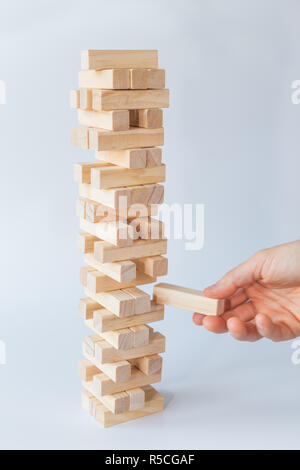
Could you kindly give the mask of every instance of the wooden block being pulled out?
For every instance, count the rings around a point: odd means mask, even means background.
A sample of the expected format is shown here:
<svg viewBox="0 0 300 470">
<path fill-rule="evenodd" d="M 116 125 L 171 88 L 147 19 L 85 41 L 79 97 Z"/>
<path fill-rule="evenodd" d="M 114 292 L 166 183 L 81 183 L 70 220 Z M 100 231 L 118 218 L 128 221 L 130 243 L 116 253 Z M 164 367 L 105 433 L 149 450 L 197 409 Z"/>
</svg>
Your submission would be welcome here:
<svg viewBox="0 0 300 470">
<path fill-rule="evenodd" d="M 145 68 L 154 69 L 158 67 L 158 50 L 85 50 L 81 52 L 81 70 L 92 70 L 134 68 Z"/>
<path fill-rule="evenodd" d="M 93 393 L 89 392 L 88 389 L 84 390 L 82 397 L 82 405 L 83 409 L 93 416 L 98 423 L 104 428 L 127 422 L 138 418 L 143 417 L 159 412 L 163 410 L 164 402 L 163 396 L 152 387 L 150 386 L 141 387 L 144 392 L 145 404 L 143 408 L 135 409 L 117 414 L 111 411 L 96 398 L 94 397 Z"/>
<path fill-rule="evenodd" d="M 201 291 L 164 283 L 158 283 L 154 288 L 154 300 L 159 304 L 163 304 L 172 306 L 187 310 L 189 310 L 207 315 L 216 316 L 222 315 L 225 311 L 226 305 L 226 299 L 214 299 L 206 297 Z"/>
</svg>

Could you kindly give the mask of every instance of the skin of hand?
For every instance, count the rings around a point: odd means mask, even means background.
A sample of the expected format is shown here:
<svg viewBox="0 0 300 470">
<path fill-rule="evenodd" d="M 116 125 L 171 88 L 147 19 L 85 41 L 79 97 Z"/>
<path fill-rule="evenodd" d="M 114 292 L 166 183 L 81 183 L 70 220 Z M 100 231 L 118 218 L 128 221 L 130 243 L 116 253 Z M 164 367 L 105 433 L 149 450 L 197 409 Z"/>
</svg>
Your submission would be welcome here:
<svg viewBox="0 0 300 470">
<path fill-rule="evenodd" d="M 260 251 L 246 261 L 226 274 L 220 281 L 204 290 L 204 294 L 208 297 L 218 299 L 224 298 L 228 299 L 228 308 L 222 316 L 218 317 L 207 316 L 197 313 L 193 315 L 193 320 L 196 325 L 203 325 L 207 330 L 219 334 L 228 332 L 237 340 L 254 342 L 264 337 L 276 342 L 289 340 L 300 336 L 300 240 Z"/>
</svg>

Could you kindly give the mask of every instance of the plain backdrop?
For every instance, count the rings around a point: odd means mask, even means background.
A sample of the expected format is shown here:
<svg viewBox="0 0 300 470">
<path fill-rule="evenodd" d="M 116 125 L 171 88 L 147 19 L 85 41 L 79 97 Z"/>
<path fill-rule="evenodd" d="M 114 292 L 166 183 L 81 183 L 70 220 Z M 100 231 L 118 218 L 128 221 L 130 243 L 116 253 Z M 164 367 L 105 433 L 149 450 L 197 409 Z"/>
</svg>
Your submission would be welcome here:
<svg viewBox="0 0 300 470">
<path fill-rule="evenodd" d="M 165 321 L 156 327 L 167 336 L 163 381 L 156 387 L 165 394 L 167 406 L 164 413 L 103 431 L 80 407 L 81 384 L 77 376 L 77 363 L 81 356 L 81 341 L 88 332 L 77 314 L 77 302 L 84 294 L 77 277 L 83 260 L 76 247 L 78 221 L 75 214 L 76 186 L 73 181 L 73 162 L 92 160 L 94 155 L 70 145 L 70 128 L 76 126 L 76 112 L 69 109 L 69 90 L 77 86 L 77 74 L 80 67 L 80 51 L 84 49 L 159 49 L 159 66 L 166 69 L 167 85 L 171 92 L 171 106 L 164 113 L 166 139 L 163 154 L 167 168 L 166 203 L 205 203 L 205 243 L 202 251 L 186 252 L 184 240 L 169 242 L 169 282 L 201 289 L 259 249 L 299 238 L 299 170 L 299 129 L 300 107 L 291 102 L 291 83 L 300 78 L 299 27 L 300 4 L 295 0 L 154 0 L 150 1 L 132 0 L 2 0 L 0 8 L 0 77 L 7 85 L 7 105 L 0 105 L 1 153 L 0 190 L 1 212 L 1 290 L 0 339 L 7 343 L 7 364 L 0 367 L 0 447 L 4 449 L 87 449 L 300 448 L 299 367 L 291 363 L 291 343 L 275 344 L 265 341 L 253 344 L 236 342 L 226 335 L 215 336 L 192 325 L 192 313 L 168 307 Z"/>
</svg>

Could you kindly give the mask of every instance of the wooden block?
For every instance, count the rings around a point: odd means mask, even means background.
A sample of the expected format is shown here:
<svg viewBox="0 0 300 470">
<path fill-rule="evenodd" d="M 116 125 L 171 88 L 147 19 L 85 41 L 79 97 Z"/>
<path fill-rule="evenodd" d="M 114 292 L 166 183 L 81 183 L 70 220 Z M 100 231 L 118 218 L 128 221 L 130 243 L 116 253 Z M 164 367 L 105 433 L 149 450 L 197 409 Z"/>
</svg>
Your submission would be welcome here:
<svg viewBox="0 0 300 470">
<path fill-rule="evenodd" d="M 130 110 L 130 126 L 137 127 L 146 128 L 150 128 L 154 129 L 163 127 L 163 114 L 162 109 L 156 108 L 158 109 L 138 109 Z"/>
<path fill-rule="evenodd" d="M 164 223 L 158 219 L 148 218 L 136 218 L 129 222 L 133 232 L 132 236 L 135 241 L 139 238 L 146 240 L 157 240 L 164 239 Z"/>
<path fill-rule="evenodd" d="M 95 310 L 99 310 L 99 304 L 93 300 L 89 298 L 81 298 L 79 301 L 79 316 L 85 320 L 89 320 L 93 319 L 94 313 Z"/>
<path fill-rule="evenodd" d="M 130 397 L 127 392 L 120 392 L 115 394 L 103 396 L 104 397 L 99 397 L 100 401 L 113 413 L 116 415 L 126 412 L 130 411 Z"/>
<path fill-rule="evenodd" d="M 100 151 L 95 153 L 96 159 L 106 162 L 109 162 L 116 165 L 126 168 L 130 169 L 141 168 L 146 168 L 146 149 L 141 148 L 139 149 L 128 149 L 118 150 Z"/>
<path fill-rule="evenodd" d="M 131 69 L 131 75 L 130 73 L 131 83 L 131 89 L 161 89 L 165 88 L 165 70 L 161 69 Z"/>
<path fill-rule="evenodd" d="M 129 390 L 125 393 L 127 393 L 129 397 L 129 409 L 130 411 L 142 409 L 145 405 L 145 392 L 143 388 L 136 388 L 134 389 Z"/>
<path fill-rule="evenodd" d="M 100 168 L 109 167 L 108 163 L 102 162 L 87 162 L 89 163 L 83 162 L 85 163 L 75 163 L 73 167 L 74 180 L 79 183 L 91 184 L 91 172 L 92 168 Z"/>
<path fill-rule="evenodd" d="M 85 286 L 87 285 L 87 276 L 88 272 L 90 272 L 94 271 L 94 268 L 89 266 L 85 266 L 80 268 L 80 283 Z"/>
<path fill-rule="evenodd" d="M 90 127 L 111 130 L 116 131 L 129 130 L 129 111 L 125 110 L 103 111 L 99 112 L 81 109 L 78 109 L 78 120 L 79 124 L 85 126 Z"/>
<path fill-rule="evenodd" d="M 89 233 L 94 236 L 98 238 L 106 241 L 115 246 L 121 247 L 133 245 L 134 232 L 133 227 L 127 224 L 122 221 L 110 222 L 106 222 L 92 223 L 88 222 L 84 219 L 80 219 L 80 228 L 84 231 Z"/>
<path fill-rule="evenodd" d="M 93 344 L 92 348 L 89 343 L 91 337 L 87 337 L 83 343 L 83 354 L 87 361 L 99 369 L 98 374 L 101 372 L 111 379 L 113 382 L 117 383 L 127 381 L 130 379 L 132 366 L 129 362 L 125 360 L 119 361 L 112 363 L 102 364 L 98 364 L 95 358 L 95 349 Z M 96 343 L 103 341 L 98 335 L 97 337 L 93 337 L 93 341 Z"/>
<path fill-rule="evenodd" d="M 124 350 L 133 348 L 135 344 L 134 339 L 135 341 L 135 331 L 131 329 L 127 328 L 123 329 L 101 333 L 100 332 L 100 336 L 117 349 L 121 349 Z"/>
<path fill-rule="evenodd" d="M 104 374 L 98 374 L 93 377 L 93 389 L 94 393 L 97 398 L 108 395 L 148 385 L 162 381 L 161 380 L 161 372 L 148 376 L 142 373 L 138 368 L 132 367 L 131 373 L 131 377 L 126 381 L 117 383 L 113 381 Z"/>
<path fill-rule="evenodd" d="M 163 396 L 152 387 L 143 387 L 145 394 L 145 406 L 141 409 L 124 412 L 120 414 L 114 414 L 109 410 L 87 390 L 84 391 L 82 395 L 82 403 L 83 409 L 90 413 L 100 425 L 104 428 L 123 423 L 143 417 L 162 411 L 164 405 Z"/>
<path fill-rule="evenodd" d="M 225 311 L 226 302 L 225 299 L 212 299 L 207 297 L 200 291 L 164 283 L 159 283 L 154 288 L 154 300 L 158 303 L 165 304 L 180 308 L 193 311 L 207 315 L 217 316 L 222 315 Z"/>
<path fill-rule="evenodd" d="M 104 293 L 94 294 L 86 289 L 85 290 L 86 294 L 95 301 L 97 302 L 108 310 L 116 315 L 121 318 L 125 317 L 129 317 L 135 314 L 135 301 L 133 297 L 126 293 L 121 290 L 108 292 Z"/>
<path fill-rule="evenodd" d="M 120 188 L 108 190 L 99 190 L 94 188 L 88 184 L 79 184 L 79 195 L 84 198 L 92 200 L 98 203 L 116 210 L 131 206 L 130 197 L 130 190 L 126 188 Z"/>
<path fill-rule="evenodd" d="M 103 364 L 132 359 L 139 357 L 162 353 L 165 351 L 165 337 L 156 331 L 150 339 L 149 344 L 134 348 L 126 350 L 118 350 L 114 348 L 105 341 L 98 342 L 95 346 L 95 359 L 98 364 Z"/>
<path fill-rule="evenodd" d="M 145 374 L 147 375 L 151 375 L 156 373 L 162 369 L 162 358 L 159 354 L 155 354 L 153 355 L 147 356 L 134 359 L 130 360 L 130 363 L 139 369 Z"/>
<path fill-rule="evenodd" d="M 96 260 L 102 263 L 136 259 L 144 257 L 161 255 L 167 253 L 167 240 L 163 239 L 164 240 L 137 240 L 133 242 L 132 246 L 120 248 L 113 245 L 107 242 L 103 241 L 99 241 L 94 244 L 94 255 Z"/>
<path fill-rule="evenodd" d="M 75 128 L 71 129 L 71 144 L 78 147 L 85 149 L 89 149 L 90 148 L 89 139 L 89 129 L 85 128 Z"/>
<path fill-rule="evenodd" d="M 99 304 L 97 310 L 93 310 L 93 314 L 89 317 L 87 325 L 95 331 L 95 333 L 100 334 L 104 332 L 116 330 L 144 324 L 163 320 L 164 318 L 164 310 L 163 306 L 155 304 L 154 302 L 151 302 L 150 311 L 140 314 L 133 315 L 129 317 L 120 318 L 114 314 L 107 310 L 103 308 L 99 310 Z"/>
<path fill-rule="evenodd" d="M 100 263 L 94 258 L 93 254 L 87 253 L 84 259 L 88 265 L 92 266 L 103 274 L 109 277 L 119 283 L 127 283 L 132 281 L 136 279 L 136 266 L 134 262 L 130 261 L 123 261 L 111 263 Z"/>
<path fill-rule="evenodd" d="M 88 184 L 79 184 L 79 196 L 92 200 L 96 202 L 120 211 L 135 205 L 137 204 L 147 206 L 155 205 L 163 203 L 164 197 L 164 186 L 159 184 L 153 184 L 137 186 L 132 186 L 128 188 L 115 188 L 107 190 L 103 190 L 97 189 Z"/>
<path fill-rule="evenodd" d="M 169 89 L 154 90 L 104 90 L 92 89 L 92 107 L 94 111 L 126 110 L 156 108 L 169 108 Z"/>
<path fill-rule="evenodd" d="M 122 68 L 152 68 L 154 69 L 158 67 L 158 50 L 85 50 L 81 52 L 81 66 L 82 70 L 93 70 Z"/>
<path fill-rule="evenodd" d="M 92 110 L 93 108 L 93 99 L 92 90 L 83 88 L 82 88 L 79 90 L 80 94 L 80 108 L 83 110 Z"/>
<path fill-rule="evenodd" d="M 130 328 L 133 334 L 133 347 L 141 347 L 141 346 L 149 344 L 150 332 L 150 331 L 147 325 L 138 325 L 140 326 L 135 326 Z"/>
<path fill-rule="evenodd" d="M 78 236 L 78 247 L 81 253 L 92 253 L 94 250 L 94 243 L 100 239 L 88 233 L 83 232 L 85 233 L 80 233 Z"/>
<path fill-rule="evenodd" d="M 84 381 L 88 382 L 93 380 L 93 376 L 99 374 L 101 371 L 94 365 L 88 360 L 83 360 L 79 362 L 78 369 L 78 373 L 81 380 Z"/>
<path fill-rule="evenodd" d="M 101 364 L 100 366 L 100 370 L 110 378 L 113 382 L 117 383 L 121 383 L 129 380 L 131 375 L 131 370 L 130 363 L 127 361 L 120 361 L 110 364 Z"/>
<path fill-rule="evenodd" d="M 134 219 L 138 217 L 143 217 L 156 216 L 158 213 L 158 205 L 145 206 L 141 204 L 135 204 L 129 207 L 125 207 L 118 210 L 103 205 L 91 200 L 82 198 L 78 200 L 77 207 L 77 214 L 79 217 L 84 219 L 88 222 L 94 223 L 103 222 L 110 222 L 119 220 L 123 220 L 125 222 Z"/>
<path fill-rule="evenodd" d="M 86 201 L 85 199 L 79 198 L 76 202 L 76 215 L 81 218 L 86 218 Z"/>
<path fill-rule="evenodd" d="M 132 74 L 130 70 L 122 69 L 106 69 L 104 70 L 88 70 L 79 72 L 79 87 L 93 89 L 91 88 L 106 89 L 127 89 L 131 88 L 132 78 Z M 151 77 L 153 84 L 156 78 L 158 83 L 160 73 L 155 78 L 155 74 L 152 72 L 153 77 Z M 159 69 L 158 72 L 162 72 Z M 150 77 L 148 80 L 150 81 Z"/>
<path fill-rule="evenodd" d="M 134 301 L 135 309 L 135 314 L 138 313 L 142 313 L 149 312 L 151 309 L 151 301 L 150 296 L 136 287 L 129 287 L 131 288 L 127 288 L 123 289 L 123 292 L 133 297 L 135 302 Z"/>
<path fill-rule="evenodd" d="M 128 189 L 130 196 L 130 205 L 139 204 L 143 204 L 147 206 L 154 204 L 159 204 L 163 203 L 164 197 L 164 186 L 160 184 L 156 184 L 152 185 L 148 185 L 140 186 L 133 186 Z"/>
<path fill-rule="evenodd" d="M 133 169 L 126 169 L 115 166 L 96 167 L 91 169 L 91 185 L 98 189 L 105 189 L 116 188 L 124 186 L 134 186 L 164 182 L 166 177 L 165 173 L 165 165 L 149 168 Z"/>
<path fill-rule="evenodd" d="M 151 276 L 156 277 L 167 275 L 168 271 L 168 259 L 162 256 L 152 256 L 154 257 L 150 257 L 140 258 L 134 261 L 138 270 L 147 274 Z"/>
<path fill-rule="evenodd" d="M 71 90 L 70 93 L 70 107 L 73 108 L 78 109 L 80 106 L 80 94 L 79 90 Z"/>
<path fill-rule="evenodd" d="M 104 151 L 136 148 L 151 147 L 164 145 L 164 128 L 156 129 L 149 129 L 133 127 L 128 130 L 112 131 L 101 129 L 89 129 L 89 148 L 96 151 Z"/>
<path fill-rule="evenodd" d="M 88 270 L 86 276 L 86 284 L 84 284 L 91 293 L 95 294 L 104 292 L 108 292 L 116 290 L 126 289 L 128 287 L 132 287 L 145 284 L 156 282 L 156 278 L 154 278 L 143 273 L 137 271 L 136 275 L 136 279 L 132 280 L 132 281 L 120 283 L 109 277 L 97 270 Z"/>
<path fill-rule="evenodd" d="M 96 152 L 95 155 L 96 159 L 107 163 L 111 163 L 121 167 L 130 169 L 145 168 L 151 168 L 157 166 L 161 166 L 162 162 L 162 149 L 159 147 L 148 147 L 150 148 L 130 149 L 103 151 Z"/>
<path fill-rule="evenodd" d="M 147 148 L 146 151 L 146 167 L 149 168 L 150 168 L 161 165 L 162 159 L 162 149 L 157 147 L 153 147 L 151 148 Z"/>
</svg>

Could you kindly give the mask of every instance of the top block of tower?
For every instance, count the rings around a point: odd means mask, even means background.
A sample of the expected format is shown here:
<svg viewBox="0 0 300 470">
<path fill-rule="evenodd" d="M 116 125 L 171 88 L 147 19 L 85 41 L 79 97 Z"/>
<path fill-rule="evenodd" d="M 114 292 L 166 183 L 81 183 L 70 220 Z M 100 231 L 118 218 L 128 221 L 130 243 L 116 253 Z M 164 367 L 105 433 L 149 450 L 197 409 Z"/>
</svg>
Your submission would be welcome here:
<svg viewBox="0 0 300 470">
<path fill-rule="evenodd" d="M 95 70 L 119 68 L 158 68 L 158 50 L 86 50 L 81 52 L 81 66 L 82 70 Z"/>
</svg>

